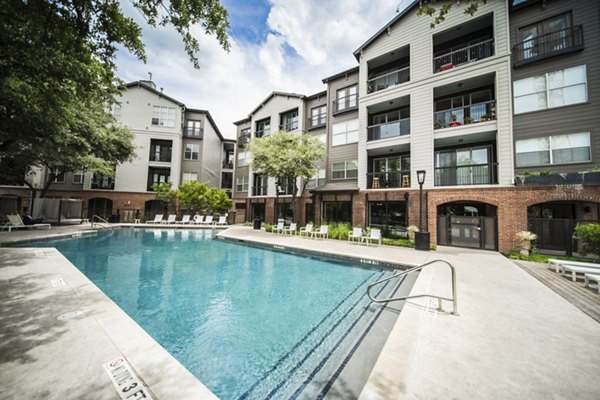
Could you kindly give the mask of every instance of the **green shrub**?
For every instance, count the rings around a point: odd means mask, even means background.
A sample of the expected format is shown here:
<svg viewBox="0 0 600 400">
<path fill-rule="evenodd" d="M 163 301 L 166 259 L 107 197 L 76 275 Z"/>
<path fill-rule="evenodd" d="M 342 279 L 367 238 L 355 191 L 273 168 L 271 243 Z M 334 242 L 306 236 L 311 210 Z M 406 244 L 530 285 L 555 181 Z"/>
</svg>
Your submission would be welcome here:
<svg viewBox="0 0 600 400">
<path fill-rule="evenodd" d="M 585 225 L 578 225 L 575 229 L 575 233 L 573 237 L 581 241 L 580 252 L 583 256 L 591 253 L 597 257 L 595 258 L 600 258 L 600 224 L 589 224 Z"/>
<path fill-rule="evenodd" d="M 342 240 L 347 240 L 348 236 L 352 229 L 351 225 L 347 223 L 336 223 L 338 224 L 333 224 L 329 226 L 330 231 L 329 232 L 329 237 L 333 239 Z"/>
<path fill-rule="evenodd" d="M 269 224 L 264 223 L 263 226 L 265 230 L 265 232 L 269 232 L 268 233 L 272 232 L 273 226 Z"/>
</svg>

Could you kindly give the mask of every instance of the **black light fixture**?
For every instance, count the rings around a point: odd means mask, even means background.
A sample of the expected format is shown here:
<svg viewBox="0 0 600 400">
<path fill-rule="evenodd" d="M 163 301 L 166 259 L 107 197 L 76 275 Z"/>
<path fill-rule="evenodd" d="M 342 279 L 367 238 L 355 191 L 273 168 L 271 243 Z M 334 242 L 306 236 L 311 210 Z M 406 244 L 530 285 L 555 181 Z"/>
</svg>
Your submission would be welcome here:
<svg viewBox="0 0 600 400">
<path fill-rule="evenodd" d="M 429 251 L 430 247 L 430 236 L 429 232 L 423 230 L 422 218 L 423 212 L 423 200 L 422 196 L 423 186 L 426 176 L 426 170 L 417 170 L 417 179 L 419 186 L 419 231 L 415 233 L 415 249 L 420 250 Z"/>
</svg>

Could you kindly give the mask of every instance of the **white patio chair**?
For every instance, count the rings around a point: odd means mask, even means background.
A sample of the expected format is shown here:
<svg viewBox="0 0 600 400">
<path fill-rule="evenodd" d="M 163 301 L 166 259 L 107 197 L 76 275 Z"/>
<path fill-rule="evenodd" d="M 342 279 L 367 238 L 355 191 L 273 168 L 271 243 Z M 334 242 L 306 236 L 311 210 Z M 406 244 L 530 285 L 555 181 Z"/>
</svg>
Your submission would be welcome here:
<svg viewBox="0 0 600 400">
<path fill-rule="evenodd" d="M 211 215 L 207 216 L 203 222 L 200 223 L 203 225 L 209 225 L 213 224 L 213 216 Z"/>
<path fill-rule="evenodd" d="M 295 233 L 297 229 L 297 225 L 296 223 L 292 223 L 288 226 L 290 227 L 284 227 L 282 233 L 283 234 L 289 233 L 290 235 L 295 234 Z"/>
<path fill-rule="evenodd" d="M 182 220 L 177 222 L 177 223 L 184 224 L 189 224 L 190 222 L 190 215 L 183 215 Z"/>
<path fill-rule="evenodd" d="M 328 225 L 321 225 L 319 231 L 313 231 L 311 237 L 317 238 L 320 237 L 324 239 L 327 239 L 328 237 Z"/>
<path fill-rule="evenodd" d="M 313 232 L 313 224 L 307 224 L 306 226 L 301 228 L 299 233 L 302 237 L 303 236 L 311 237 Z"/>
<path fill-rule="evenodd" d="M 352 241 L 356 240 L 359 242 L 363 241 L 362 240 L 363 232 L 362 228 L 353 228 L 352 232 L 348 234 L 348 241 Z"/>
<path fill-rule="evenodd" d="M 43 223 L 41 224 L 25 225 L 23 221 L 19 215 L 7 215 L 9 222 L 3 228 L 7 228 L 10 233 L 12 229 L 28 229 L 46 227 L 50 230 L 52 225 Z"/>
<path fill-rule="evenodd" d="M 198 225 L 203 223 L 204 221 L 204 216 L 199 215 L 195 215 L 193 220 L 193 224 L 197 224 Z"/>
<path fill-rule="evenodd" d="M 284 229 L 284 223 L 282 222 L 278 222 L 277 225 L 272 228 L 272 233 L 275 233 L 282 234 Z"/>
<path fill-rule="evenodd" d="M 148 221 L 145 222 L 148 224 L 159 224 L 163 222 L 163 214 L 156 214 L 154 220 Z"/>
<path fill-rule="evenodd" d="M 370 229 L 369 235 L 367 236 L 362 236 L 361 242 L 364 241 L 367 245 L 368 246 L 370 241 L 377 241 L 380 246 L 382 242 L 381 232 L 380 229 Z"/>
<path fill-rule="evenodd" d="M 168 215 L 168 216 L 167 220 L 161 221 L 161 223 L 166 224 L 174 224 L 176 221 L 176 215 Z"/>
<path fill-rule="evenodd" d="M 227 225 L 226 221 L 226 217 L 224 216 L 220 216 L 218 221 L 217 221 L 216 225 Z"/>
</svg>

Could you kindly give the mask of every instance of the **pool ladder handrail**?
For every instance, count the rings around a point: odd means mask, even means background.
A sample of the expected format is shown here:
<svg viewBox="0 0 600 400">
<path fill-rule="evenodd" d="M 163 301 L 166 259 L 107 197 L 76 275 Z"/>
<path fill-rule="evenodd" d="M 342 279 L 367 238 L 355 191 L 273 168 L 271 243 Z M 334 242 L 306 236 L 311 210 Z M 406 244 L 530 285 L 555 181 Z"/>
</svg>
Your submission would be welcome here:
<svg viewBox="0 0 600 400">
<path fill-rule="evenodd" d="M 438 301 L 438 311 L 443 311 L 442 304 L 442 300 L 451 301 L 453 302 L 453 311 L 450 313 L 458 316 L 456 289 L 456 275 L 455 268 L 448 261 L 437 259 L 409 269 L 398 273 L 370 284 L 367 289 L 367 293 L 370 300 L 376 303 L 385 303 L 393 301 L 397 301 L 415 298 L 428 297 L 436 298 Z M 452 298 L 443 297 L 430 294 L 423 294 L 417 295 L 383 299 L 376 299 L 371 294 L 371 290 L 374 286 L 405 275 L 418 270 L 421 270 L 425 267 L 438 262 L 445 263 L 451 269 L 452 277 Z"/>
<path fill-rule="evenodd" d="M 114 229 L 113 225 L 111 223 L 97 215 L 93 215 L 90 221 L 91 227 L 94 227 L 94 221 L 97 220 L 101 221 L 103 223 L 97 222 L 96 221 L 96 225 L 100 226 L 102 228 L 107 228 Z"/>
</svg>

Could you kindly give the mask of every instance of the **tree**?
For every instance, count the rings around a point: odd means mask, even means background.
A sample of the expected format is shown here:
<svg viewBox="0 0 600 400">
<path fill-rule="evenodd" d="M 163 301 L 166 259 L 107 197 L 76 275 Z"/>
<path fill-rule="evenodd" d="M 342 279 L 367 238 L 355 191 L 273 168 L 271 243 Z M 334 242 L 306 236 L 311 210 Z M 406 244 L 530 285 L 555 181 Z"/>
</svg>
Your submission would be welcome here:
<svg viewBox="0 0 600 400">
<path fill-rule="evenodd" d="M 0 160 L 9 160 L 15 173 L 24 172 L 23 176 L 36 167 L 61 165 L 63 169 L 82 168 L 90 170 L 107 171 L 110 165 L 127 160 L 133 153 L 133 148 L 125 132 L 109 125 L 104 114 L 105 105 L 112 103 L 121 83 L 115 76 L 115 56 L 117 47 L 122 47 L 142 60 L 146 59 L 140 26 L 122 12 L 119 0 L 5 0 L 0 10 Z M 207 34 L 214 34 L 224 49 L 228 50 L 229 46 L 226 30 L 228 26 L 227 13 L 218 0 L 181 0 L 168 2 L 149 0 L 130 0 L 131 4 L 142 14 L 150 26 L 171 25 L 181 34 L 186 51 L 195 67 L 199 67 L 196 54 L 199 48 L 198 41 L 191 33 L 192 26 L 200 24 Z"/>
<path fill-rule="evenodd" d="M 315 162 L 323 158 L 325 154 L 324 144 L 318 139 L 306 134 L 293 134 L 285 131 L 281 131 L 275 134 L 253 140 L 246 148 L 252 152 L 253 159 L 251 166 L 256 171 L 260 171 L 270 177 L 278 179 L 287 178 L 287 183 L 293 185 L 292 200 L 293 218 L 296 222 L 297 210 L 297 196 L 303 195 L 308 180 L 317 173 L 318 168 L 314 166 Z M 300 188 L 298 186 L 299 177 L 302 181 Z"/>
<path fill-rule="evenodd" d="M 420 7 L 416 15 L 420 16 L 426 15 L 435 19 L 431 22 L 430 27 L 433 28 L 445 21 L 446 16 L 452 8 L 454 6 L 462 3 L 466 5 L 463 11 L 465 14 L 473 16 L 478 10 L 480 5 L 485 5 L 488 0 L 469 0 L 447 1 L 443 1 L 444 5 L 441 5 L 438 10 L 433 4 L 440 2 L 442 2 L 441 0 L 420 0 Z M 396 12 L 400 12 L 398 8 Z M 433 16 L 437 13 L 437 16 Z"/>
<path fill-rule="evenodd" d="M 176 195 L 179 202 L 180 207 L 190 210 L 194 210 L 194 211 L 206 209 L 208 204 L 206 197 L 206 193 L 208 189 L 206 183 L 194 182 L 190 181 L 182 184 L 178 187 Z"/>
<path fill-rule="evenodd" d="M 172 187 L 172 182 L 163 182 L 161 183 L 156 183 L 152 185 L 152 188 L 155 192 L 155 197 L 160 200 L 166 205 L 168 209 L 176 209 L 177 205 L 177 193 Z"/>
<path fill-rule="evenodd" d="M 206 192 L 206 197 L 208 205 L 208 208 L 212 211 L 220 213 L 228 211 L 232 206 L 232 202 L 225 191 L 217 188 L 209 188 Z"/>
</svg>

